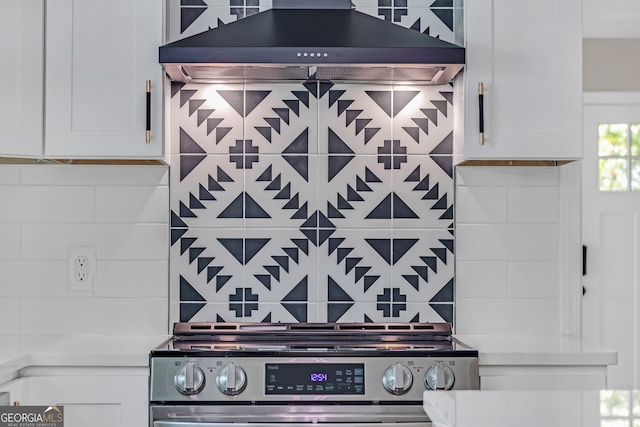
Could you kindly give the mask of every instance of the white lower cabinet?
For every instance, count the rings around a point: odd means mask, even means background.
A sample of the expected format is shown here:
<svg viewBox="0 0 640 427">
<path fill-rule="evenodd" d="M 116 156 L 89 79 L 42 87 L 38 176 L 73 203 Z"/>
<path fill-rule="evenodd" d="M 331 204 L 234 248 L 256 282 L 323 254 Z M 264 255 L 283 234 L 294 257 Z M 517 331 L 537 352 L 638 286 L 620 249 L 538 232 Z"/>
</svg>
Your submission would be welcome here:
<svg viewBox="0 0 640 427">
<path fill-rule="evenodd" d="M 11 405 L 17 402 L 22 406 L 62 406 L 64 410 L 64 427 L 148 427 L 148 368 L 54 368 L 40 367 L 22 369 L 21 373 L 22 377 L 0 387 L 0 392 L 9 392 Z"/>
</svg>

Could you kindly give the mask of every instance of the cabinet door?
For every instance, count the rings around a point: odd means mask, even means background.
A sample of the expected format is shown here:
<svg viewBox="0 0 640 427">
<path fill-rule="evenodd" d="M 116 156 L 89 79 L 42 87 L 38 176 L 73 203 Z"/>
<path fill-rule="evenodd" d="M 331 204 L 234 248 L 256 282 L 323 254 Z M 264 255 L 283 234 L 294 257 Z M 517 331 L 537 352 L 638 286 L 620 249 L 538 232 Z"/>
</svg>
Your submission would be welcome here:
<svg viewBox="0 0 640 427">
<path fill-rule="evenodd" d="M 475 0 L 465 2 L 467 63 L 464 71 L 465 134 L 465 158 L 530 158 L 547 159 L 580 158 L 582 153 L 581 122 L 582 90 L 582 0 Z M 479 139 L 479 113 L 478 86 L 481 81 L 484 85 L 484 118 L 485 144 L 481 145 Z"/>
<path fill-rule="evenodd" d="M 45 156 L 49 158 L 161 158 L 163 153 L 161 128 L 162 74 L 157 55 L 162 39 L 162 2 L 155 0 L 57 0 L 46 3 L 46 67 Z M 146 142 L 146 80 L 151 80 L 151 142 Z"/>
<path fill-rule="evenodd" d="M 25 157 L 42 157 L 43 101 L 43 0 L 2 0 L 0 4 L 0 52 L 2 56 L 2 64 L 0 68 L 0 156 Z"/>
<path fill-rule="evenodd" d="M 10 392 L 11 402 L 17 402 L 23 406 L 44 406 L 51 405 L 64 406 L 64 427 L 135 427 L 148 426 L 148 375 L 110 375 L 104 372 L 99 375 L 88 375 L 82 372 L 62 376 L 46 376 L 24 377 L 6 385 L 0 386 L 0 390 Z"/>
</svg>

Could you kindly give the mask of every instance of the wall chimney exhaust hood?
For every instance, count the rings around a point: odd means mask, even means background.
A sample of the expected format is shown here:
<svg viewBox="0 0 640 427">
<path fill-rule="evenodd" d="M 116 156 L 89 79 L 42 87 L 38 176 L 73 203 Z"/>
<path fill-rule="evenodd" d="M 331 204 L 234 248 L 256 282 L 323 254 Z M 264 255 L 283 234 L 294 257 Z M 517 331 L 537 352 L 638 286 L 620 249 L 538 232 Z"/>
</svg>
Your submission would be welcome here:
<svg viewBox="0 0 640 427">
<path fill-rule="evenodd" d="M 172 80 L 187 83 L 269 81 L 304 81 L 308 80 L 366 82 L 417 82 L 423 84 L 447 84 L 463 68 L 465 60 L 465 48 L 351 9 L 351 0 L 272 0 L 274 8 L 181 40 L 159 47 L 159 61 Z"/>
</svg>

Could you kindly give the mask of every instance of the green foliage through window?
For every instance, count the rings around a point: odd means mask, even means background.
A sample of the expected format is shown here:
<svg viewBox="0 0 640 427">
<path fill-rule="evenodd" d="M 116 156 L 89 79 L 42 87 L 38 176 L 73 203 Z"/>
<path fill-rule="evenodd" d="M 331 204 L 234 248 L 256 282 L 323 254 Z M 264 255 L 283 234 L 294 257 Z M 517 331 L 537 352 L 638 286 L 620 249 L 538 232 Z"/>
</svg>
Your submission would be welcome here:
<svg viewBox="0 0 640 427">
<path fill-rule="evenodd" d="M 604 191 L 640 191 L 640 124 L 612 123 L 608 124 L 600 124 L 598 129 L 599 181 L 599 190 Z"/>
<path fill-rule="evenodd" d="M 636 390 L 604 390 L 600 392 L 600 412 L 601 420 L 600 427 L 636 427 L 640 426 L 640 391 Z"/>
</svg>

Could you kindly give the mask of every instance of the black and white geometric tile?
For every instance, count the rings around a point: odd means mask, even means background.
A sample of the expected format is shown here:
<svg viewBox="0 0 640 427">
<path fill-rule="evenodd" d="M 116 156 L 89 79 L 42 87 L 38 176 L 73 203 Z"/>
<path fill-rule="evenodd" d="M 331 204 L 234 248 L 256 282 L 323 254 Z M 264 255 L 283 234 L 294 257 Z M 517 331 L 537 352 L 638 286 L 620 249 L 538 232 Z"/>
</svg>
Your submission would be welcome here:
<svg viewBox="0 0 640 427">
<path fill-rule="evenodd" d="M 172 156 L 171 193 L 171 249 L 172 301 L 180 302 L 179 320 L 274 321 L 453 321 L 454 251 L 453 208 L 451 86 L 411 86 L 335 85 L 316 83 L 230 86 L 173 84 L 171 102 L 171 136 L 179 141 Z"/>
<path fill-rule="evenodd" d="M 172 321 L 309 322 L 432 321 L 454 321 L 453 132 L 453 90 L 451 86 L 413 86 L 308 82 L 298 83 L 215 85 L 172 83 L 170 92 L 171 186 L 171 251 L 170 256 Z M 171 0 L 170 21 L 180 23 L 170 31 L 177 40 L 272 6 L 263 0 Z M 460 0 L 400 1 L 364 0 L 353 2 L 356 7 L 380 17 L 400 17 L 399 24 L 449 39 L 448 16 Z"/>
<path fill-rule="evenodd" d="M 455 42 L 454 33 L 462 24 L 462 0 L 352 0 L 351 4 L 357 11 L 389 21 L 401 26 L 415 30 L 449 42 Z M 168 42 L 172 42 L 255 14 L 272 8 L 272 0 L 168 0 Z"/>
</svg>

